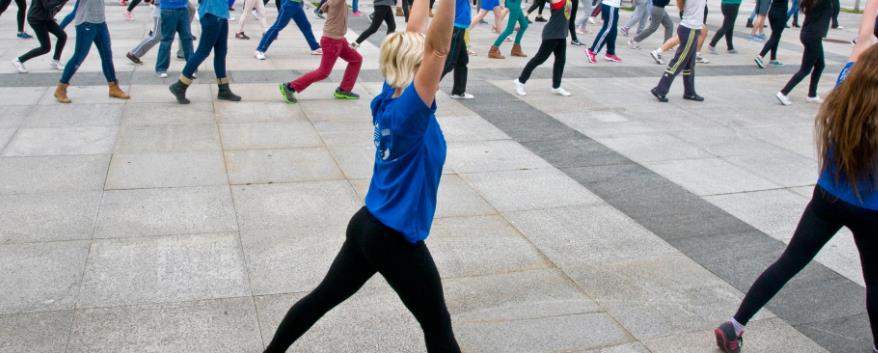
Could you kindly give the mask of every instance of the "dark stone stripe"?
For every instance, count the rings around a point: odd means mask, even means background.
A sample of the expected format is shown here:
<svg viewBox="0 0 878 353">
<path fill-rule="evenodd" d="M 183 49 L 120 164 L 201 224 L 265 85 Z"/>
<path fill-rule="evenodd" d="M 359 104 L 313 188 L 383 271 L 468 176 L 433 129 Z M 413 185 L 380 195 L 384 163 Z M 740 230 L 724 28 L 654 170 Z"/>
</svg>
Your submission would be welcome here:
<svg viewBox="0 0 878 353">
<path fill-rule="evenodd" d="M 469 83 L 467 90 L 477 96 L 476 100 L 461 102 L 466 106 L 606 201 L 737 289 L 746 292 L 757 276 L 779 256 L 785 245 L 672 182 L 580 133 L 510 94 L 484 81 Z M 860 352 L 871 346 L 869 324 L 865 314 L 864 288 L 816 262 L 812 262 L 807 268 L 790 282 L 767 307 L 801 332 L 831 352 L 840 353 Z"/>
</svg>

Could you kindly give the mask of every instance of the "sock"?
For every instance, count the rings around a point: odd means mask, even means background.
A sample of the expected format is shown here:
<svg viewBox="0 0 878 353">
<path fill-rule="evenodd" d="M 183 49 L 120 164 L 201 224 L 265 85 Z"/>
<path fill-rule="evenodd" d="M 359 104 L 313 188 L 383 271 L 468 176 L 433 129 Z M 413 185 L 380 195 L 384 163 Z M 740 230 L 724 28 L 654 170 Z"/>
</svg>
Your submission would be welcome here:
<svg viewBox="0 0 878 353">
<path fill-rule="evenodd" d="M 744 325 L 740 324 L 733 316 L 729 321 L 733 326 L 736 334 L 737 336 L 741 336 L 744 330 Z"/>
</svg>

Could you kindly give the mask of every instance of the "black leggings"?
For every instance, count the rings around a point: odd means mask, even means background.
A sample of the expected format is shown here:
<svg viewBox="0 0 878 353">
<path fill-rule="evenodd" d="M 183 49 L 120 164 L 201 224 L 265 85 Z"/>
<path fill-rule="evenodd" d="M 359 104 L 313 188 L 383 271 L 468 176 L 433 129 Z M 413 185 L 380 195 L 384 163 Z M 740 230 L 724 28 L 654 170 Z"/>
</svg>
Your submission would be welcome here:
<svg viewBox="0 0 878 353">
<path fill-rule="evenodd" d="M 710 47 L 716 47 L 717 43 L 725 36 L 728 51 L 734 49 L 733 42 L 734 25 L 739 12 L 740 4 L 721 4 L 721 11 L 723 15 L 723 22 L 721 27 L 716 32 L 713 38 L 710 42 Z"/>
<path fill-rule="evenodd" d="M 808 97 L 817 97 L 817 87 L 822 73 L 825 67 L 825 63 L 824 52 L 822 44 L 822 39 L 818 36 L 802 36 L 800 39 L 804 46 L 804 50 L 801 67 L 797 73 L 795 73 L 791 79 L 781 91 L 785 95 L 789 95 L 793 88 L 799 83 L 810 73 L 811 77 L 809 88 Z"/>
<path fill-rule="evenodd" d="M 553 83 L 551 87 L 556 88 L 560 87 L 566 60 L 566 39 L 543 39 L 537 53 L 525 66 L 519 78 L 519 82 L 524 83 L 529 79 L 534 69 L 538 66 L 542 64 L 548 59 L 550 55 L 554 54 L 555 58 L 553 69 Z"/>
<path fill-rule="evenodd" d="M 57 38 L 53 59 L 57 61 L 61 59 L 61 55 L 67 40 L 67 36 L 63 29 L 62 30 L 56 21 L 52 20 L 50 21 L 29 21 L 30 26 L 34 31 L 37 39 L 40 45 L 39 47 L 31 50 L 19 57 L 18 60 L 23 63 L 33 58 L 49 53 L 51 49 L 51 44 L 49 35 L 50 33 Z"/>
<path fill-rule="evenodd" d="M 413 1 L 415 0 L 401 0 L 402 4 L 402 7 L 406 23 L 407 23 L 410 15 L 411 8 L 413 5 Z"/>
<path fill-rule="evenodd" d="M 396 27 L 393 10 L 390 6 L 382 5 L 375 5 L 371 25 L 356 39 L 356 43 L 360 44 L 376 32 L 380 27 L 382 22 L 385 22 L 387 26 L 387 34 L 393 33 L 395 31 Z"/>
<path fill-rule="evenodd" d="M 771 29 L 771 35 L 764 45 L 759 55 L 759 56 L 763 57 L 770 52 L 771 53 L 770 60 L 777 60 L 777 52 L 781 36 L 786 26 L 786 12 L 779 16 L 774 16 L 770 13 L 768 18 Z"/>
<path fill-rule="evenodd" d="M 529 7 L 526 13 L 526 15 L 530 15 L 533 11 L 538 9 L 538 15 L 541 17 L 547 2 L 547 0 L 535 0 L 533 4 Z"/>
<path fill-rule="evenodd" d="M 17 18 L 17 24 L 18 32 L 24 32 L 24 25 L 27 6 L 26 0 L 15 0 L 16 5 L 18 10 L 16 20 Z M 12 0 L 0 0 L 0 15 L 6 11 L 10 4 L 11 4 Z"/>
<path fill-rule="evenodd" d="M 130 0 L 128 6 L 127 5 L 127 10 L 128 12 L 132 12 L 142 1 L 143 0 Z"/>
<path fill-rule="evenodd" d="M 424 242 L 410 243 L 399 233 L 383 225 L 364 207 L 353 216 L 347 228 L 346 240 L 320 285 L 294 305 L 288 312 L 280 324 L 274 337 L 266 349 L 265 353 L 283 353 L 319 319 L 327 312 L 357 292 L 376 272 L 380 273 L 399 296 L 404 304 L 419 322 L 424 332 L 427 350 L 431 353 L 459 353 L 460 349 L 454 337 L 450 316 L 446 307 L 440 276 L 428 249 Z"/>
<path fill-rule="evenodd" d="M 832 0 L 833 12 L 831 18 L 831 27 L 836 29 L 839 25 L 838 21 L 838 17 L 840 13 L 840 0 Z"/>
<path fill-rule="evenodd" d="M 571 39 L 574 42 L 578 42 L 578 37 L 577 37 L 575 21 L 577 13 L 577 9 L 579 6 L 580 0 L 572 0 L 572 6 L 570 15 L 568 23 L 568 27 Z M 589 0 L 583 0 L 586 1 L 591 1 Z"/>
<path fill-rule="evenodd" d="M 844 226 L 851 230 L 859 252 L 866 288 L 866 307 L 871 324 L 873 339 L 878 336 L 876 328 L 878 321 L 878 293 L 875 286 L 878 282 L 878 261 L 874 257 L 878 247 L 878 211 L 864 209 L 839 200 L 817 185 L 812 198 L 800 220 L 796 230 L 789 244 L 779 259 L 761 274 L 747 293 L 734 317 L 740 324 L 746 324 L 786 283 L 809 263 L 826 243 Z"/>
</svg>

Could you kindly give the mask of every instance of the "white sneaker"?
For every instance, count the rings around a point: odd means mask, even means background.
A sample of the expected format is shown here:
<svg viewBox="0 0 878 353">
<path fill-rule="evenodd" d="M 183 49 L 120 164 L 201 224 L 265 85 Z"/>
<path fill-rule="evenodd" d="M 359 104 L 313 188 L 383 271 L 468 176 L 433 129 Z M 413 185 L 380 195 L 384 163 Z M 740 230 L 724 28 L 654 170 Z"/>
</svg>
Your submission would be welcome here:
<svg viewBox="0 0 878 353">
<path fill-rule="evenodd" d="M 229 17 L 228 21 L 231 22 L 231 21 L 235 21 L 236 19 L 236 17 L 235 16 L 230 14 Z"/>
<path fill-rule="evenodd" d="M 561 87 L 557 87 L 559 88 L 553 88 L 552 91 L 554 94 L 559 95 L 564 97 L 568 97 L 572 94 Z"/>
<path fill-rule="evenodd" d="M 158 75 L 161 78 L 167 78 L 168 76 L 167 72 L 159 72 Z"/>
<path fill-rule="evenodd" d="M 313 55 L 323 55 L 323 53 L 322 48 L 318 48 L 316 49 L 311 51 L 310 54 Z"/>
<path fill-rule="evenodd" d="M 590 16 L 588 19 L 588 22 L 591 24 L 596 24 L 596 22 L 595 18 Z"/>
<path fill-rule="evenodd" d="M 255 52 L 255 57 L 259 60 L 266 60 L 266 56 L 264 52 L 258 51 Z"/>
<path fill-rule="evenodd" d="M 650 52 L 650 55 L 652 58 L 656 63 L 657 64 L 662 65 L 662 57 L 661 53 L 658 49 Z"/>
<path fill-rule="evenodd" d="M 450 98 L 458 100 L 470 100 L 474 99 L 474 96 L 466 92 L 461 95 L 454 94 L 450 95 Z"/>
<path fill-rule="evenodd" d="M 778 92 L 776 95 L 776 97 L 781 104 L 785 106 L 788 106 L 792 104 L 792 103 L 788 96 L 784 95 L 782 92 Z"/>
<path fill-rule="evenodd" d="M 23 74 L 28 72 L 27 68 L 25 67 L 24 63 L 20 62 L 18 58 L 13 58 L 12 63 L 18 72 Z"/>
<path fill-rule="evenodd" d="M 516 93 L 520 96 L 526 96 L 527 93 L 525 88 L 525 84 L 520 82 L 517 78 L 516 80 L 515 78 L 514 83 Z"/>
<path fill-rule="evenodd" d="M 823 103 L 823 99 L 821 97 L 817 96 L 813 97 L 808 97 L 807 96 L 806 101 L 810 103 L 821 104 Z"/>
<path fill-rule="evenodd" d="M 57 60 L 51 60 L 50 63 L 50 68 L 60 71 L 64 69 L 64 66 Z"/>
<path fill-rule="evenodd" d="M 361 45 L 355 41 L 354 41 L 350 43 L 350 47 L 353 49 L 356 49 Z"/>
<path fill-rule="evenodd" d="M 639 49 L 639 45 L 638 42 L 634 41 L 633 37 L 632 39 L 629 39 L 627 43 L 628 43 L 629 48 L 634 49 Z"/>
<path fill-rule="evenodd" d="M 704 64 L 709 64 L 710 62 L 710 60 L 706 58 L 705 58 L 699 53 L 697 53 L 696 60 L 697 63 Z"/>
<path fill-rule="evenodd" d="M 261 17 L 258 12 L 254 9 L 255 10 L 251 10 L 251 14 L 254 15 L 252 16 L 258 20 L 259 19 L 261 19 Z"/>
</svg>

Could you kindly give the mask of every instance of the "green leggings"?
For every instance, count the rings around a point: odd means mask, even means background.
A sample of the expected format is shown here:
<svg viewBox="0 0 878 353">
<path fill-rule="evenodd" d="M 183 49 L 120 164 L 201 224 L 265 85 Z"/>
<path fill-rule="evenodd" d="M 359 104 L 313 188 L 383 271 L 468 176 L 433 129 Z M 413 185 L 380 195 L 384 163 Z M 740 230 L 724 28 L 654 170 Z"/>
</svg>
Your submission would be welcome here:
<svg viewBox="0 0 878 353">
<path fill-rule="evenodd" d="M 513 1 L 508 1 L 507 4 L 512 6 L 508 6 L 509 14 L 507 25 L 503 32 L 498 37 L 494 44 L 495 47 L 499 48 L 505 39 L 513 33 L 516 23 L 518 23 L 520 27 L 516 35 L 514 43 L 519 45 L 525 32 L 528 27 L 528 22 L 527 17 L 523 14 L 519 1 L 518 6 L 512 5 Z"/>
</svg>

